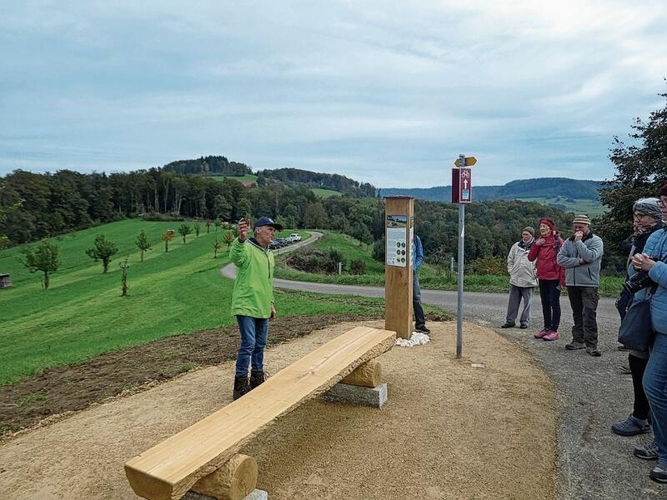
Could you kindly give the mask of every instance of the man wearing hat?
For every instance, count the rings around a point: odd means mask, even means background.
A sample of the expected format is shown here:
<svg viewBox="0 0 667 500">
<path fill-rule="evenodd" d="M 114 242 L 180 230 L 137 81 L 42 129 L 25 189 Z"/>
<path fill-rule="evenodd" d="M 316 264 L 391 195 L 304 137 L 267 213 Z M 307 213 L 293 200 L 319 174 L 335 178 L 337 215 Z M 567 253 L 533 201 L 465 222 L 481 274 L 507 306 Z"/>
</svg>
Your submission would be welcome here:
<svg viewBox="0 0 667 500">
<path fill-rule="evenodd" d="M 596 311 L 599 299 L 598 290 L 599 285 L 601 260 L 604 250 L 601 238 L 593 234 L 590 228 L 591 222 L 587 215 L 576 215 L 573 221 L 574 234 L 566 240 L 558 253 L 557 261 L 566 271 L 565 281 L 573 313 L 572 342 L 566 345 L 566 350 L 576 350 L 585 348 L 587 353 L 592 356 L 597 357 L 601 355 L 598 345 L 598 328 L 596 318 Z"/>
<path fill-rule="evenodd" d="M 530 321 L 530 314 L 534 288 L 537 284 L 536 269 L 536 263 L 528 260 L 529 251 L 535 240 L 533 227 L 527 226 L 522 230 L 522 239 L 512 246 L 507 257 L 507 267 L 510 278 L 510 285 L 509 298 L 506 319 L 501 328 L 510 328 L 515 326 L 515 322 L 518 315 L 519 308 L 522 298 L 524 303 L 520 321 L 520 329 L 528 328 Z"/>
<path fill-rule="evenodd" d="M 233 400 L 237 399 L 264 382 L 265 378 L 263 365 L 264 349 L 268 340 L 269 319 L 275 318 L 276 312 L 274 305 L 273 283 L 274 271 L 274 255 L 267 247 L 274 238 L 275 232 L 284 228 L 269 217 L 261 217 L 253 225 L 254 237 L 247 239 L 250 223 L 242 218 L 238 224 L 239 235 L 232 244 L 230 250 L 230 260 L 237 266 L 237 275 L 233 288 L 231 312 L 236 316 L 241 336 L 241 344 L 237 353 L 235 379 L 233 390 Z M 248 379 L 249 365 L 252 369 Z"/>
</svg>

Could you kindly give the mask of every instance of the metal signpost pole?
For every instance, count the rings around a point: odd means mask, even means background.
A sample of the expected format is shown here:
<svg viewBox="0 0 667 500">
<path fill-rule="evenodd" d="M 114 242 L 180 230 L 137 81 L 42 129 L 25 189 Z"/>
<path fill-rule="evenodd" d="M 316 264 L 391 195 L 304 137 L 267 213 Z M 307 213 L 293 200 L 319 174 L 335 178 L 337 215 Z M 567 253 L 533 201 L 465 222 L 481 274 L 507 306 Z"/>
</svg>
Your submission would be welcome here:
<svg viewBox="0 0 667 500">
<path fill-rule="evenodd" d="M 465 204 L 459 200 L 458 220 L 459 230 L 458 253 L 457 298 L 457 330 L 456 357 L 461 359 L 462 353 L 463 299 L 464 262 L 465 207 Z M 465 166 L 465 155 L 459 155 L 459 170 Z"/>
</svg>

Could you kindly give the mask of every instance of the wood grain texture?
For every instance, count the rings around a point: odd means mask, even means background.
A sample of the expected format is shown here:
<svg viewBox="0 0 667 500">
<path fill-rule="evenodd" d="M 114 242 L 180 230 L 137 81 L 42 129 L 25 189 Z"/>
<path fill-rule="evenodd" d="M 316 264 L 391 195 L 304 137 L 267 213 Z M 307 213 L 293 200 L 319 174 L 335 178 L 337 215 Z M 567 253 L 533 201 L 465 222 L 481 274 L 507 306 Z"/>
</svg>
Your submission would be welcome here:
<svg viewBox="0 0 667 500">
<path fill-rule="evenodd" d="M 392 331 L 363 327 L 357 327 L 334 339 L 279 372 L 248 394 L 127 462 L 125 466 L 126 475 L 136 494 L 150 500 L 178 500 L 201 478 L 209 475 L 222 466 L 256 435 L 277 419 L 330 388 L 360 365 L 392 348 L 397 334 Z"/>
<path fill-rule="evenodd" d="M 213 473 L 200 479 L 192 486 L 191 490 L 201 494 L 221 500 L 242 500 L 248 496 L 257 486 L 258 474 L 258 466 L 256 460 L 252 457 L 241 454 L 236 454 L 220 468 Z"/>
<path fill-rule="evenodd" d="M 382 371 L 380 362 L 376 360 L 370 360 L 357 368 L 351 373 L 342 379 L 340 383 L 364 387 L 374 388 L 380 384 L 382 377 Z"/>
</svg>

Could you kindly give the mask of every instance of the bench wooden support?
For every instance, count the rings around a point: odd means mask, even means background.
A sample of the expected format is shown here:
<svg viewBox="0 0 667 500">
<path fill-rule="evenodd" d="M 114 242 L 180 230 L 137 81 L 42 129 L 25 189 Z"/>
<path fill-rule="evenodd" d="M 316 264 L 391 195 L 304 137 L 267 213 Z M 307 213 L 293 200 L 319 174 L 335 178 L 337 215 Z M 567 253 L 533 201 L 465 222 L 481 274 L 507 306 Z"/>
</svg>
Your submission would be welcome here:
<svg viewBox="0 0 667 500">
<path fill-rule="evenodd" d="M 216 412 L 125 463 L 126 476 L 136 494 L 150 500 L 179 500 L 200 479 L 213 473 L 224 465 L 250 440 L 278 418 L 297 408 L 301 404 L 325 392 L 362 364 L 391 349 L 395 342 L 396 332 L 365 327 L 357 327 L 334 339 L 279 372 L 254 390 Z"/>
<path fill-rule="evenodd" d="M 233 457 L 221 467 L 211 474 L 200 479 L 191 488 L 191 490 L 204 495 L 222 500 L 241 500 L 248 496 L 257 486 L 258 472 L 258 467 L 255 459 L 246 455 L 238 454 Z"/>
<path fill-rule="evenodd" d="M 364 387 L 368 387 L 372 388 L 377 386 L 381 383 L 382 375 L 381 365 L 379 361 L 373 359 L 361 365 L 351 373 L 342 379 L 340 383 Z"/>
</svg>

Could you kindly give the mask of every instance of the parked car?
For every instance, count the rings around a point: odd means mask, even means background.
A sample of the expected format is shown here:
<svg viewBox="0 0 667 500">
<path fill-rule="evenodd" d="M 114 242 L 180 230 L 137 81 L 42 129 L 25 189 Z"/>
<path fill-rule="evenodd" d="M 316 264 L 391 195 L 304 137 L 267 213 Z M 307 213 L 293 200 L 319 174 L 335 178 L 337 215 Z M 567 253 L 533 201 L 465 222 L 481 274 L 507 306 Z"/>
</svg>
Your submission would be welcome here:
<svg viewBox="0 0 667 500">
<path fill-rule="evenodd" d="M 301 241 L 302 238 L 301 238 L 300 234 L 296 233 L 291 233 L 289 237 L 292 241 L 296 242 L 297 241 Z"/>
<path fill-rule="evenodd" d="M 277 249 L 281 248 L 282 245 L 276 240 L 274 240 L 269 243 L 267 248 L 272 250 L 273 249 Z"/>
</svg>

